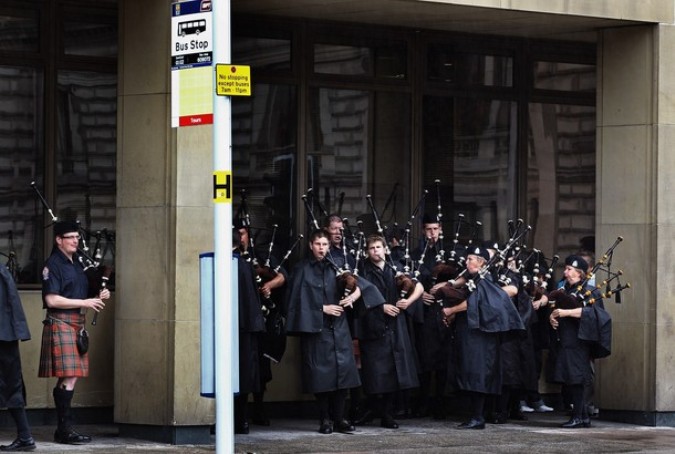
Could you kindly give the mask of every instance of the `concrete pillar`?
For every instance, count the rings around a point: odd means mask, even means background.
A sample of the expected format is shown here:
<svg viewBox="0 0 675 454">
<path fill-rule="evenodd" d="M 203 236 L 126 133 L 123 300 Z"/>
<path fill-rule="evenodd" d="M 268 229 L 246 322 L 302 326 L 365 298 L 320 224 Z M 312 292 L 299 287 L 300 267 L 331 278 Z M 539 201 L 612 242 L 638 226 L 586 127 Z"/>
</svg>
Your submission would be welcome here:
<svg viewBox="0 0 675 454">
<path fill-rule="evenodd" d="M 213 401 L 200 397 L 198 253 L 213 249 L 211 189 L 212 161 L 211 126 L 186 127 L 179 130 L 170 128 L 170 3 L 162 0 L 143 1 L 123 0 L 119 3 L 120 19 L 118 151 L 117 262 L 117 299 L 115 333 L 115 418 L 123 434 L 179 444 L 209 442 L 209 425 L 215 421 Z"/>
<path fill-rule="evenodd" d="M 674 267 L 671 255 L 675 245 L 675 201 L 670 190 L 675 180 L 675 156 L 670 149 L 671 139 L 675 137 L 674 121 L 675 117 L 675 69 L 671 58 L 675 45 L 675 28 L 669 25 L 620 28 L 602 31 L 599 46 L 598 73 L 598 108 L 597 255 L 602 254 L 620 234 L 625 239 L 614 255 L 615 269 L 622 268 L 633 287 L 623 295 L 623 303 L 605 302 L 613 318 L 613 351 L 611 357 L 599 361 L 596 382 L 596 402 L 601 407 L 603 416 L 643 424 L 674 424 L 675 392 L 672 386 L 675 369 L 673 358 L 675 298 Z"/>
</svg>

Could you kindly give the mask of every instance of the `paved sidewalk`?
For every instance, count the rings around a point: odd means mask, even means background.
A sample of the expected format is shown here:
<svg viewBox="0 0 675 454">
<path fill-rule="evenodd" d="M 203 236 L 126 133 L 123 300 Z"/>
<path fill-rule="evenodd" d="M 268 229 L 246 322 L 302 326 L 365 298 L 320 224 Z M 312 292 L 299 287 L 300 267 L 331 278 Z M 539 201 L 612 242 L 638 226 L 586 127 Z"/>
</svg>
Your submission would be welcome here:
<svg viewBox="0 0 675 454">
<path fill-rule="evenodd" d="M 322 435 L 317 432 L 318 421 L 304 419 L 275 419 L 269 427 L 252 426 L 250 435 L 235 435 L 235 453 L 242 453 L 395 453 L 407 454 L 446 453 L 577 453 L 675 453 L 675 428 L 639 426 L 595 420 L 591 428 L 571 430 L 560 429 L 559 425 L 567 419 L 562 413 L 544 414 L 528 414 L 529 420 L 501 425 L 488 425 L 485 430 L 469 431 L 456 429 L 459 420 L 434 421 L 428 418 L 399 421 L 401 426 L 398 430 L 384 429 L 375 424 L 359 427 L 354 434 L 340 434 Z M 56 444 L 52 441 L 54 426 L 33 427 L 38 452 L 65 453 L 91 452 L 112 453 L 207 453 L 215 451 L 215 438 L 210 445 L 172 445 L 120 437 L 116 425 L 82 425 L 77 428 L 93 436 L 93 443 L 77 446 Z M 0 432 L 0 444 L 8 444 L 14 437 L 14 431 L 4 427 Z"/>
<path fill-rule="evenodd" d="M 273 421 L 270 427 L 251 426 L 251 434 L 235 436 L 235 452 L 240 453 L 366 453 L 374 452 L 391 453 L 562 453 L 635 453 L 639 452 L 664 453 L 675 453 L 675 428 L 665 427 L 647 427 L 593 420 L 591 428 L 570 430 L 558 427 L 569 418 L 560 413 L 536 414 L 529 413 L 528 421 L 497 425 L 487 425 L 485 430 L 462 430 L 455 428 L 460 420 L 434 421 L 428 418 L 399 421 L 401 427 L 395 430 L 380 428 L 377 420 L 369 426 L 358 427 L 354 434 L 340 434 L 322 435 L 317 432 L 319 422 L 311 420 L 287 420 Z"/>
</svg>

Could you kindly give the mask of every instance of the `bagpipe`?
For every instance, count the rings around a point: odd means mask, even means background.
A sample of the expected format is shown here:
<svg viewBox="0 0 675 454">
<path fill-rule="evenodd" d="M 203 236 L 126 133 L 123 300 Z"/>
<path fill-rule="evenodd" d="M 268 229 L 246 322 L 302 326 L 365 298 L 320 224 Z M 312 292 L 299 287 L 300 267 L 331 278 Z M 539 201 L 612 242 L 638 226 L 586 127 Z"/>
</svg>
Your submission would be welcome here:
<svg viewBox="0 0 675 454">
<path fill-rule="evenodd" d="M 478 282 L 484 279 L 489 274 L 498 275 L 498 283 L 503 286 L 511 284 L 507 273 L 498 273 L 501 268 L 507 268 L 507 262 L 513 249 L 519 246 L 519 242 L 531 231 L 531 226 L 525 225 L 523 219 L 518 219 L 514 225 L 513 221 L 509 221 L 509 227 L 510 237 L 502 248 L 497 247 L 496 251 L 474 276 L 467 278 L 465 286 L 472 292 L 476 289 Z"/>
<path fill-rule="evenodd" d="M 358 280 L 356 270 L 352 270 L 349 264 L 346 243 L 346 237 L 344 231 L 344 227 L 341 230 L 341 246 L 344 258 L 344 264 L 340 267 L 330 254 L 330 249 L 333 245 L 329 245 L 329 250 L 324 258 L 335 271 L 338 291 L 343 299 L 353 293 L 356 289 Z M 303 200 L 310 225 L 313 230 L 321 230 L 320 225 L 314 213 L 312 205 L 316 202 L 325 218 L 328 218 L 328 214 L 325 209 L 316 198 L 313 197 L 313 189 L 309 188 L 306 194 L 301 195 Z"/>
<path fill-rule="evenodd" d="M 246 193 L 242 190 L 242 201 L 234 219 L 240 219 L 242 227 L 246 228 L 248 232 L 248 245 L 242 256 L 252 267 L 256 284 L 261 300 L 261 309 L 265 322 L 265 330 L 260 339 L 260 346 L 262 355 L 276 363 L 280 362 L 285 352 L 286 346 L 286 321 L 282 309 L 282 305 L 277 301 L 272 293 L 268 294 L 263 292 L 263 286 L 274 279 L 280 274 L 282 266 L 286 262 L 302 239 L 304 235 L 299 235 L 276 266 L 272 264 L 273 253 L 278 225 L 274 224 L 265 260 L 261 264 L 257 257 L 254 236 L 252 231 L 251 221 L 246 201 Z"/>
<path fill-rule="evenodd" d="M 412 294 L 415 288 L 417 280 L 410 276 L 409 268 L 405 267 L 403 271 L 399 270 L 397 265 L 394 263 L 385 233 L 385 229 L 382 225 L 380 216 L 372 201 L 371 195 L 367 195 L 366 199 L 370 208 L 375 221 L 378 233 L 384 241 L 385 251 L 385 265 L 389 267 L 394 273 L 394 280 L 397 290 L 399 298 L 406 298 Z M 406 250 L 405 257 L 409 258 L 408 238 L 404 239 Z M 406 229 L 406 235 L 408 235 L 410 229 Z M 414 211 L 412 218 L 416 215 Z M 420 206 L 421 201 L 418 206 Z"/>
<path fill-rule="evenodd" d="M 106 229 L 99 231 L 94 235 L 89 231 L 81 226 L 78 220 L 76 221 L 79 227 L 80 241 L 74 258 L 82 267 L 88 281 L 88 298 L 96 297 L 102 290 L 106 289 L 111 281 L 114 277 L 114 268 L 103 263 L 103 258 L 109 249 L 114 256 L 114 235 Z M 58 218 L 54 213 L 43 195 L 37 187 L 34 181 L 30 185 L 35 191 L 41 203 L 50 216 L 53 224 L 57 222 Z M 90 249 L 87 243 L 87 239 L 93 236 L 97 239 L 95 253 L 93 257 L 89 254 Z M 99 312 L 95 312 L 91 322 L 94 327 L 97 323 Z M 104 252 L 101 251 L 101 244 L 102 240 L 106 242 Z M 113 242 L 111 247 L 109 248 L 109 242 Z"/>
<path fill-rule="evenodd" d="M 548 287 L 553 275 L 555 267 L 559 259 L 559 255 L 555 255 L 549 260 L 539 249 L 532 249 L 528 255 L 523 259 L 519 258 L 527 251 L 523 248 L 520 254 L 517 258 L 518 272 L 521 276 L 523 287 L 531 301 L 538 301 L 548 293 Z"/>
<path fill-rule="evenodd" d="M 7 253 L 0 252 L 0 255 L 7 258 L 5 265 L 15 283 L 19 283 L 19 277 L 21 270 L 21 268 L 18 262 L 14 248 L 13 235 L 12 230 L 8 230 L 8 240 L 9 252 Z"/>
<path fill-rule="evenodd" d="M 583 307 L 594 304 L 599 300 L 614 296 L 617 304 L 621 304 L 621 297 L 620 293 L 624 290 L 631 287 L 630 283 L 621 284 L 622 269 L 615 272 L 611 271 L 611 264 L 615 248 L 623 241 L 623 237 L 619 236 L 614 242 L 594 265 L 591 269 L 587 271 L 583 278 L 579 283 L 568 288 L 563 287 L 552 291 L 548 296 L 551 306 L 563 309 L 573 309 Z M 607 273 L 607 278 L 598 283 L 594 286 L 589 288 L 588 283 L 601 272 Z M 605 292 L 600 291 L 604 286 Z"/>
</svg>

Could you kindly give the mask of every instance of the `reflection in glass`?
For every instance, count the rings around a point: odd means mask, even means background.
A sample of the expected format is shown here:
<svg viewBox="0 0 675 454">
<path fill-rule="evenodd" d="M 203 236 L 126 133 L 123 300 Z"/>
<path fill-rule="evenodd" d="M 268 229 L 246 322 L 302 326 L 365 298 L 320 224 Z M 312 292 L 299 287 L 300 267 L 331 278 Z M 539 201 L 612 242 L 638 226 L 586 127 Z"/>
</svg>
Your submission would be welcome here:
<svg viewBox="0 0 675 454">
<path fill-rule="evenodd" d="M 372 76 L 386 78 L 405 79 L 407 75 L 407 55 L 405 43 L 396 43 L 391 45 L 363 47 L 329 44 L 314 44 L 314 69 L 315 73 L 357 76 Z"/>
<path fill-rule="evenodd" d="M 529 108 L 528 167 L 528 219 L 533 228 L 531 235 L 538 246 L 544 250 L 553 251 L 562 257 L 578 251 L 580 238 L 595 235 L 595 195 L 596 171 L 595 134 L 596 120 L 594 107 L 567 105 L 531 103 Z"/>
<path fill-rule="evenodd" d="M 444 214 L 445 219 L 455 218 L 459 212 L 470 222 L 481 221 L 483 232 L 467 231 L 462 233 L 467 237 L 478 234 L 478 239 L 504 240 L 507 232 L 507 222 L 514 217 L 516 206 L 516 181 L 515 177 L 516 147 L 516 104 L 508 101 L 426 97 L 424 101 L 423 114 L 424 159 L 423 164 L 424 186 L 430 189 L 436 179 L 440 179 L 444 206 L 448 207 L 448 214 Z M 436 202 L 427 200 L 427 210 L 435 209 Z"/>
<path fill-rule="evenodd" d="M 35 18 L 16 17 L 0 15 L 0 51 L 27 52 L 37 52 L 39 49 L 39 35 L 37 21 Z"/>
<path fill-rule="evenodd" d="M 401 93 L 383 92 L 376 92 L 375 98 L 374 126 L 373 130 L 374 140 L 373 156 L 370 166 L 370 180 L 367 185 L 370 189 L 372 200 L 380 218 L 382 227 L 393 229 L 396 224 L 402 229 L 410 217 L 410 208 L 411 146 L 411 106 L 410 95 Z M 366 213 L 361 215 L 366 233 L 376 233 L 375 225 L 369 224 L 370 214 L 364 201 L 361 209 Z"/>
<path fill-rule="evenodd" d="M 538 89 L 567 91 L 584 92 L 591 92 L 595 91 L 596 83 L 596 72 L 595 65 L 571 63 L 538 61 L 534 63 L 534 86 Z"/>
<path fill-rule="evenodd" d="M 513 86 L 513 58 L 507 56 L 475 54 L 456 52 L 449 45 L 429 45 L 427 65 L 428 80 L 466 86 L 492 86 L 509 87 Z"/>
<path fill-rule="evenodd" d="M 78 220 L 88 233 L 85 237 L 90 246 L 96 246 L 97 240 L 106 265 L 114 266 L 114 235 L 116 211 L 116 126 L 117 104 L 117 75 L 91 72 L 61 71 L 58 75 L 56 164 L 57 200 L 56 209 L 59 219 Z"/>
<path fill-rule="evenodd" d="M 313 188 L 313 202 L 315 216 L 320 219 L 325 213 L 335 213 L 350 219 L 352 223 L 359 215 L 364 213 L 364 202 L 368 189 L 368 178 L 367 171 L 370 152 L 368 145 L 369 125 L 368 121 L 371 104 L 369 92 L 356 90 L 324 88 L 311 90 L 310 97 L 310 107 L 307 143 L 307 188 Z"/>
<path fill-rule="evenodd" d="M 240 211 L 242 207 L 242 194 L 241 190 L 245 190 L 247 210 L 250 218 L 255 247 L 266 251 L 269 245 L 273 224 L 279 225 L 275 240 L 274 253 L 278 258 L 282 257 L 294 239 L 294 224 L 296 217 L 297 196 L 295 190 L 297 151 L 297 103 L 295 86 L 278 84 L 254 84 L 251 97 L 238 97 L 232 100 L 232 162 L 236 192 L 234 196 L 235 211 Z M 263 260 L 267 256 L 266 252 L 261 256 Z"/>
<path fill-rule="evenodd" d="M 116 22 L 110 23 L 98 23 L 64 22 L 64 53 L 68 55 L 72 55 L 98 57 L 116 57 L 118 50 L 118 26 Z"/>
<path fill-rule="evenodd" d="M 0 262 L 7 265 L 20 283 L 29 283 L 38 282 L 38 273 L 41 268 L 43 259 L 41 254 L 43 238 L 43 229 L 42 208 L 30 183 L 35 181 L 37 187 L 42 188 L 44 184 L 44 161 L 42 147 L 43 139 L 42 135 L 43 127 L 40 120 L 43 92 L 41 72 L 28 68 L 0 66 L 0 113 L 2 120 L 0 124 Z"/>
<path fill-rule="evenodd" d="M 342 45 L 322 44 L 314 44 L 314 69 L 315 73 L 349 75 L 372 75 L 373 71 L 371 49 L 367 47 L 359 47 Z"/>
<path fill-rule="evenodd" d="M 250 65 L 253 69 L 280 70 L 290 70 L 291 66 L 291 43 L 290 39 L 255 38 L 242 36 L 236 36 L 233 41 L 232 49 L 233 61 L 243 65 Z"/>
</svg>

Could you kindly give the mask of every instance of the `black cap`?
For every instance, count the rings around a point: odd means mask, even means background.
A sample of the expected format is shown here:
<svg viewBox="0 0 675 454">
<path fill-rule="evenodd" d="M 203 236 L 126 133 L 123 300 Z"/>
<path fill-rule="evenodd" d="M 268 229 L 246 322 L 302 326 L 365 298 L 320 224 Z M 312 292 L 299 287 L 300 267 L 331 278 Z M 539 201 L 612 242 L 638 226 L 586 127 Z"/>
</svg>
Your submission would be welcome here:
<svg viewBox="0 0 675 454">
<path fill-rule="evenodd" d="M 79 224 L 75 222 L 71 221 L 57 221 L 54 225 L 53 229 L 55 236 L 62 236 L 68 233 L 73 232 L 79 232 Z"/>
<path fill-rule="evenodd" d="M 233 219 L 233 228 L 238 229 L 244 228 L 248 228 L 248 225 L 245 218 L 237 218 Z"/>
<path fill-rule="evenodd" d="M 482 247 L 469 247 L 466 252 L 467 256 L 470 255 L 474 255 L 479 256 L 488 261 L 490 260 L 490 255 L 487 249 L 486 249 Z"/>
<path fill-rule="evenodd" d="M 426 224 L 439 223 L 438 217 L 434 215 L 426 214 L 426 212 L 423 216 L 421 221 L 424 226 Z"/>
<path fill-rule="evenodd" d="M 588 271 L 588 263 L 582 257 L 575 255 L 569 255 L 565 260 L 565 265 L 578 269 L 585 273 Z"/>
</svg>

